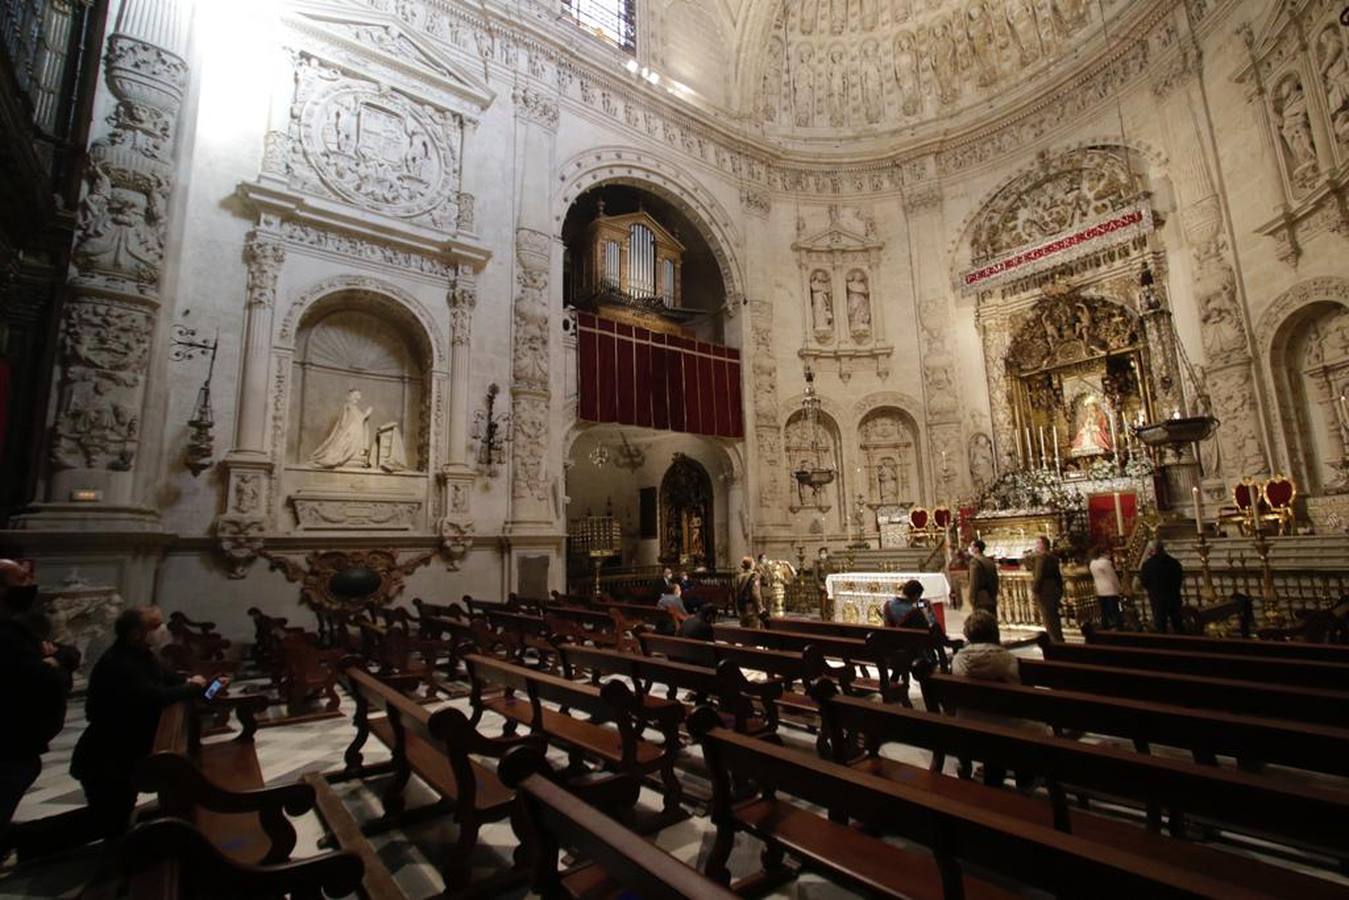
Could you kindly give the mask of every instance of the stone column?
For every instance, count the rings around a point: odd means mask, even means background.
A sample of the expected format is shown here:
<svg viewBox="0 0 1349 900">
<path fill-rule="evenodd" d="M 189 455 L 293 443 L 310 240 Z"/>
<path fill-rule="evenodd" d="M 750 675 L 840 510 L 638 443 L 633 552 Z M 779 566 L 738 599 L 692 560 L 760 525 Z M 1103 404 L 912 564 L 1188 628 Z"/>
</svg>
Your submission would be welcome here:
<svg viewBox="0 0 1349 900">
<path fill-rule="evenodd" d="M 52 505 L 27 520 L 24 527 L 40 527 L 43 513 L 64 519 L 67 526 L 85 530 L 113 528 L 155 529 L 158 514 L 138 505 L 137 482 L 153 476 L 140 470 L 139 454 L 152 352 L 161 316 L 165 245 L 174 184 L 174 161 L 180 110 L 190 71 L 182 55 L 186 45 L 188 8 L 174 0 L 125 0 L 108 40 L 104 64 L 105 85 L 112 102 L 105 132 L 91 144 L 72 257 L 71 291 L 61 320 L 54 422 L 47 442 L 51 474 L 46 495 Z M 82 501 L 77 515 L 62 516 L 60 505 L 77 498 Z"/>
<path fill-rule="evenodd" d="M 559 112 L 554 100 L 532 89 L 520 87 L 514 95 L 522 169 L 519 176 L 520 211 L 515 236 L 517 294 L 513 306 L 511 465 L 511 505 L 509 529 L 512 534 L 552 532 L 554 525 L 549 464 L 551 401 L 550 281 L 552 248 L 546 201 L 550 194 L 551 156 Z"/>
<path fill-rule="evenodd" d="M 747 372 L 743 373 L 747 395 L 751 397 L 750 418 L 758 465 L 753 477 L 758 500 L 757 521 L 768 525 L 787 526 L 787 497 L 784 491 L 785 466 L 778 398 L 776 347 L 773 336 L 773 304 L 770 298 L 757 294 L 750 302 L 750 347 L 745 359 Z"/>
<path fill-rule="evenodd" d="M 270 395 L 268 383 L 277 282 L 286 254 L 284 246 L 275 239 L 255 230 L 249 234 L 243 251 L 247 269 L 247 283 L 245 305 L 245 337 L 241 351 L 242 359 L 234 441 L 231 457 L 266 457 L 266 429 Z"/>
<path fill-rule="evenodd" d="M 1202 448 L 1205 476 L 1214 480 L 1213 493 L 1222 493 L 1222 483 L 1269 472 L 1256 386 L 1247 312 L 1234 266 L 1222 199 L 1217 189 L 1215 173 L 1208 161 L 1212 155 L 1212 134 L 1206 126 L 1205 105 L 1199 74 L 1202 60 L 1198 46 L 1183 41 L 1178 57 L 1153 83 L 1171 149 L 1182 232 L 1192 255 L 1192 296 L 1201 325 L 1201 337 L 1206 363 L 1203 368 L 1203 396 L 1198 397 L 1199 412 L 1210 412 L 1222 422 L 1216 437 Z M 1180 401 L 1167 401 L 1158 413 L 1167 416 Z M 1148 338 L 1155 348 L 1150 317 Z"/>
<path fill-rule="evenodd" d="M 468 456 L 467 438 L 468 420 L 471 414 L 470 401 L 472 316 L 477 304 L 476 271 L 469 265 L 460 265 L 447 299 L 450 311 L 451 357 L 450 365 L 448 431 L 446 462 L 438 472 L 440 515 L 436 523 L 442 549 L 451 570 L 456 570 L 472 543 L 471 489 L 477 478 L 475 466 Z"/>
</svg>

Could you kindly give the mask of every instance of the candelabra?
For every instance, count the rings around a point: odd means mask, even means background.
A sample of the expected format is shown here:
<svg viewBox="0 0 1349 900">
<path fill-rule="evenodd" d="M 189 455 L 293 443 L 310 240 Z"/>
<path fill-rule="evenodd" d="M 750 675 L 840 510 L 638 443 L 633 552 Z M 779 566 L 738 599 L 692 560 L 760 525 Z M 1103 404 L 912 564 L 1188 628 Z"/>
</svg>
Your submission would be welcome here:
<svg viewBox="0 0 1349 900">
<path fill-rule="evenodd" d="M 500 390 L 497 384 L 493 383 L 488 386 L 484 407 L 475 413 L 471 436 L 477 445 L 475 458 L 480 472 L 490 478 L 495 477 L 505 460 L 505 443 L 511 439 L 509 414 L 497 413 L 495 407 Z"/>
<path fill-rule="evenodd" d="M 1216 603 L 1217 599 L 1216 591 L 1214 586 L 1210 564 L 1210 556 L 1211 550 L 1204 532 L 1200 530 L 1198 534 L 1198 541 L 1197 552 L 1200 560 L 1202 577 L 1201 590 L 1200 594 L 1201 606 Z"/>
<path fill-rule="evenodd" d="M 206 355 L 208 359 L 208 371 L 198 393 L 192 417 L 187 423 L 190 433 L 185 455 L 185 463 L 194 478 L 211 466 L 214 447 L 213 427 L 214 423 L 211 401 L 211 384 L 218 343 L 218 334 L 209 342 L 199 339 L 196 329 L 174 324 L 169 342 L 171 349 L 170 358 L 175 361 L 193 360 L 199 355 Z"/>
</svg>

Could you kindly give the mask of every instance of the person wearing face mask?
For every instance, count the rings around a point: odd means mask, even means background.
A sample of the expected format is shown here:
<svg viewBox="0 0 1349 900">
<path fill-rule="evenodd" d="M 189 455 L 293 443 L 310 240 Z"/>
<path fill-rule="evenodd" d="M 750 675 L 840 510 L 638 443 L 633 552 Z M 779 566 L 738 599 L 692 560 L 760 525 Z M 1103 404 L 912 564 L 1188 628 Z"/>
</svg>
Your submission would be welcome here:
<svg viewBox="0 0 1349 900">
<path fill-rule="evenodd" d="M 138 795 L 132 778 L 139 762 L 151 752 L 161 711 L 176 702 L 199 697 L 207 681 L 201 675 L 186 679 L 161 664 L 156 653 L 171 640 L 158 607 L 149 606 L 126 609 L 118 617 L 114 626 L 115 642 L 99 659 L 90 676 L 86 704 L 87 727 L 76 745 L 70 773 L 81 782 L 94 824 L 100 836 L 110 839 L 120 836 L 127 828 Z"/>
<path fill-rule="evenodd" d="M 56 647 L 40 637 L 33 612 L 38 590 L 28 569 L 13 560 L 0 560 L 0 693 L 0 709 L 4 710 L 5 727 L 0 730 L 0 847 L 4 846 L 11 821 L 21 799 L 41 771 L 41 757 L 64 724 L 70 676 L 61 666 Z"/>
</svg>

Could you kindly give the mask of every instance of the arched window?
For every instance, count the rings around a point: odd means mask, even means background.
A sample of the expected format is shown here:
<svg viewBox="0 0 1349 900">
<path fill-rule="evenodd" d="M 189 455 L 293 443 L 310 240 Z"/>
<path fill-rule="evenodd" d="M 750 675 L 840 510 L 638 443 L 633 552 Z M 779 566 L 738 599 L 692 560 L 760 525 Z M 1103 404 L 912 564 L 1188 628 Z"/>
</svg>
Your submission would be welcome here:
<svg viewBox="0 0 1349 900">
<path fill-rule="evenodd" d="M 655 294 L 655 244 L 653 232 L 644 225 L 639 223 L 629 226 L 629 293 L 638 297 L 648 297 Z"/>
</svg>

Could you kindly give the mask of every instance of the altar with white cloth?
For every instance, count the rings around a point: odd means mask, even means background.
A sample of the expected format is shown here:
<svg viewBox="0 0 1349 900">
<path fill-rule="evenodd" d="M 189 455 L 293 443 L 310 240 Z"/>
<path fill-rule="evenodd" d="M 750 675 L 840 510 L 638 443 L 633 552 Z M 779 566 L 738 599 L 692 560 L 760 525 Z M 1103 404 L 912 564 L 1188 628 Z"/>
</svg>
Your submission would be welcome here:
<svg viewBox="0 0 1349 900">
<path fill-rule="evenodd" d="M 924 586 L 923 598 L 930 603 L 938 623 L 945 629 L 945 605 L 950 595 L 950 584 L 944 572 L 885 572 L 881 573 L 837 573 L 826 576 L 826 588 L 835 621 L 859 624 L 883 622 L 882 610 L 885 603 L 900 594 L 901 588 L 908 580 L 917 580 Z"/>
</svg>

